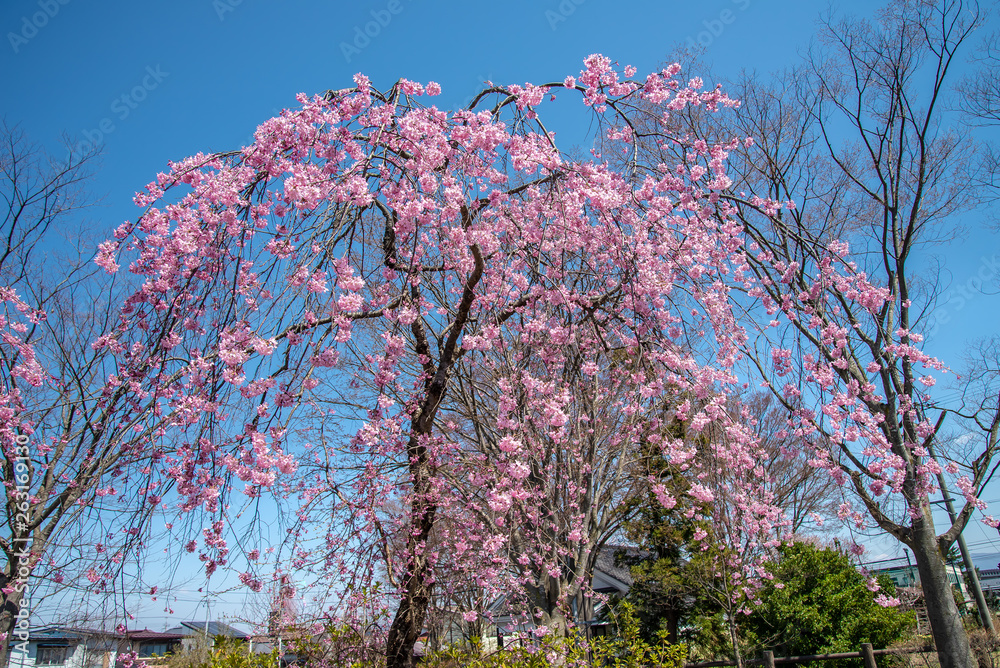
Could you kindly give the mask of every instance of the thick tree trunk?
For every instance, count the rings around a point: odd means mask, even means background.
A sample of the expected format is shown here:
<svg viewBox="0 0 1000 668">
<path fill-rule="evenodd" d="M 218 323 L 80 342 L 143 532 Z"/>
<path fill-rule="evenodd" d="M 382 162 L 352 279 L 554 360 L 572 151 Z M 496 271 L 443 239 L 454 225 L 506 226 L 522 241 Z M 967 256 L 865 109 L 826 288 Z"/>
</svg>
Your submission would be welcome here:
<svg viewBox="0 0 1000 668">
<path fill-rule="evenodd" d="M 570 623 L 563 611 L 556 607 L 553 611 L 543 612 L 541 621 L 543 625 L 549 628 L 549 633 L 553 636 L 559 638 L 564 638 L 568 636 Z"/>
<path fill-rule="evenodd" d="M 672 644 L 678 644 L 680 611 L 676 609 L 668 609 L 665 614 L 668 636 L 668 641 Z"/>
<path fill-rule="evenodd" d="M 411 509 L 407 550 L 408 560 L 404 594 L 388 633 L 386 648 L 387 668 L 410 668 L 415 665 L 414 646 L 422 630 L 433 591 L 430 568 L 425 552 L 426 545 L 434 524 L 437 508 L 436 504 L 430 500 L 431 478 L 426 449 L 418 445 L 415 449 L 416 459 L 411 461 L 410 469 L 414 479 L 414 495 Z M 419 440 L 415 436 L 411 444 Z"/>
<path fill-rule="evenodd" d="M 559 637 L 566 637 L 571 624 L 571 615 L 563 598 L 565 585 L 559 578 L 544 574 L 539 581 L 527 587 L 531 602 L 534 607 L 532 612 L 541 615 L 535 617 L 538 623 L 549 628 L 549 634 Z M 582 599 L 582 593 L 580 592 L 568 598 L 578 600 Z M 578 613 L 578 620 L 586 620 L 583 616 Z"/>
<path fill-rule="evenodd" d="M 22 607 L 24 592 L 17 589 L 17 583 L 5 575 L 0 575 L 0 588 L 11 586 L 15 587 L 14 591 L 9 594 L 0 594 L 0 633 L 4 634 L 5 640 L 0 641 L 0 666 L 7 666 L 10 656 L 9 650 L 13 646 L 15 658 L 23 654 L 24 661 L 27 662 L 27 629 L 19 630 L 17 626 L 19 620 L 18 615 Z"/>
<path fill-rule="evenodd" d="M 933 524 L 928 517 L 914 520 L 912 548 L 917 566 L 932 634 L 941 668 L 974 668 L 976 663 L 971 651 L 969 639 L 965 630 L 956 605 L 951 584 L 947 578 L 945 562 L 940 552 Z"/>
<path fill-rule="evenodd" d="M 430 598 L 430 586 L 426 584 L 426 567 L 408 578 L 406 592 L 388 632 L 386 656 L 387 668 L 411 668 L 415 665 L 414 648 L 420 632 Z"/>
<path fill-rule="evenodd" d="M 0 598 L 0 634 L 4 634 L 5 640 L 0 640 L 0 667 L 6 668 L 12 659 L 27 665 L 28 644 L 30 616 L 32 609 L 30 583 L 30 577 L 39 559 L 38 555 L 43 554 L 48 543 L 49 533 L 41 531 L 33 532 L 19 528 L 9 539 L 12 546 L 5 549 L 6 563 L 0 577 Z M 10 524 L 16 524 L 17 513 L 9 512 Z"/>
<path fill-rule="evenodd" d="M 473 243 L 469 248 L 476 264 L 466 282 L 456 314 L 436 368 L 431 361 L 431 350 L 422 320 L 418 318 L 410 325 L 417 353 L 424 358 L 422 362 L 426 376 L 424 397 L 419 408 L 413 415 L 407 452 L 413 489 L 407 545 L 408 560 L 403 598 L 388 632 L 386 647 L 387 668 L 409 668 L 415 665 L 413 650 L 423 626 L 433 591 L 432 574 L 425 551 L 435 521 L 437 506 L 432 490 L 434 471 L 424 439 L 432 434 L 436 414 L 445 396 L 449 375 L 460 354 L 459 337 L 463 334 L 475 297 L 474 289 L 482 277 L 485 265 L 479 246 Z M 388 240 L 384 240 L 386 251 L 386 266 L 394 266 L 394 249 Z M 410 284 L 411 296 L 416 304 L 420 304 L 420 296 L 415 282 Z M 463 227 L 472 223 L 468 209 L 462 205 Z"/>
</svg>

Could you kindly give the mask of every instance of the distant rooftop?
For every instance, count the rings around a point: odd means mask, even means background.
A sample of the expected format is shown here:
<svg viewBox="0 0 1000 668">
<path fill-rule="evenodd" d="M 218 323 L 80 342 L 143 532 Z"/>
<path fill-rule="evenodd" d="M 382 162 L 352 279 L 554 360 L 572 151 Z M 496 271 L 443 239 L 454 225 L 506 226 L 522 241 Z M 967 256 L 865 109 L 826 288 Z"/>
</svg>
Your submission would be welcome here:
<svg viewBox="0 0 1000 668">
<path fill-rule="evenodd" d="M 205 634 L 207 629 L 207 633 L 210 637 L 221 636 L 240 639 L 244 639 L 249 638 L 247 634 L 225 623 L 212 621 L 206 623 L 205 621 L 185 621 L 179 626 L 168 629 L 165 633 L 170 634 L 179 634 L 185 636 L 190 636 L 198 634 Z"/>
<path fill-rule="evenodd" d="M 159 632 L 148 629 L 140 629 L 142 630 L 132 631 L 127 633 L 127 638 L 134 640 L 178 640 L 190 634 L 186 633 Z"/>
<path fill-rule="evenodd" d="M 31 638 L 48 639 L 62 639 L 73 640 L 91 637 L 100 636 L 110 638 L 120 638 L 121 636 L 113 631 L 56 625 L 50 625 L 32 629 L 31 634 Z"/>
</svg>

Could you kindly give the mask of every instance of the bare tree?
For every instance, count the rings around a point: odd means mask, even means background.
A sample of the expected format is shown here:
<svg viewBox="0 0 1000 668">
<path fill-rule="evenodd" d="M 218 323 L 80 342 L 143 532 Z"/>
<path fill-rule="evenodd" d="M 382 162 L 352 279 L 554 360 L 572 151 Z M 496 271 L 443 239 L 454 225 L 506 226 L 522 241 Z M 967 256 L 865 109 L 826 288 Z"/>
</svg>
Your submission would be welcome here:
<svg viewBox="0 0 1000 668">
<path fill-rule="evenodd" d="M 975 163 L 974 147 L 959 133 L 948 129 L 944 101 L 957 54 L 981 22 L 977 7 L 949 0 L 941 2 L 896 2 L 883 12 L 875 25 L 864 21 L 827 22 L 823 36 L 825 48 L 810 55 L 807 73 L 815 97 L 808 103 L 805 130 L 794 139 L 789 161 L 769 149 L 783 143 L 779 135 L 747 155 L 746 163 L 762 166 L 739 185 L 748 192 L 730 199 L 760 252 L 752 255 L 753 268 L 766 287 L 757 295 L 789 316 L 781 339 L 759 339 L 747 349 L 801 434 L 816 431 L 825 442 L 813 454 L 851 488 L 875 524 L 914 551 L 941 666 L 972 666 L 969 643 L 947 581 L 943 557 L 973 515 L 980 492 L 995 472 L 996 430 L 990 419 L 959 483 L 968 501 L 942 533 L 936 531 L 929 496 L 936 484 L 927 473 L 937 467 L 932 448 L 952 407 L 935 405 L 926 392 L 921 367 L 937 363 L 918 351 L 921 323 L 934 304 L 937 286 L 917 269 L 919 245 L 947 240 L 954 234 L 953 216 L 980 201 L 966 186 L 966 176 Z M 848 239 L 853 251 L 843 271 L 866 285 L 857 292 L 816 287 L 832 239 Z M 886 297 L 878 308 L 866 305 L 861 292 L 878 288 Z M 789 350 L 798 370 L 767 357 Z M 796 200 L 796 209 L 769 210 L 766 202 Z M 844 391 L 852 395 L 849 405 L 833 408 Z M 804 410 L 799 401 L 815 401 L 822 411 Z"/>
<path fill-rule="evenodd" d="M 980 50 L 974 58 L 977 67 L 973 73 L 964 77 L 958 84 L 959 100 L 959 108 L 966 112 L 970 118 L 982 125 L 993 125 L 1000 124 L 1000 82 L 994 77 L 1000 65 L 1000 33 L 993 33 L 984 40 Z"/>
<path fill-rule="evenodd" d="M 5 121 L 0 124 L 0 174 L 3 220 L 0 226 L 5 248 L 0 249 L 0 279 L 7 285 L 17 285 L 29 278 L 38 278 L 36 259 L 43 255 L 42 243 L 50 231 L 64 230 L 62 225 L 70 223 L 73 215 L 92 205 L 85 188 L 87 181 L 91 178 L 99 153 L 95 148 L 80 154 L 71 149 L 63 160 L 57 159 L 29 141 L 18 126 L 10 126 Z"/>
<path fill-rule="evenodd" d="M 838 507 L 843 502 L 843 494 L 836 482 L 824 471 L 810 464 L 811 453 L 817 446 L 810 443 L 803 443 L 787 429 L 787 411 L 770 393 L 756 393 L 744 400 L 753 428 L 767 457 L 764 463 L 768 489 L 773 498 L 774 505 L 782 509 L 789 524 L 787 529 L 793 534 L 822 532 L 834 526 L 833 522 L 827 524 L 827 520 L 836 520 Z"/>
<path fill-rule="evenodd" d="M 757 75 L 744 75 L 727 89 L 744 104 L 729 122 L 708 123 L 692 114 L 677 114 L 672 120 L 698 140 L 732 136 L 754 138 L 730 154 L 732 184 L 720 207 L 740 220 L 747 236 L 749 269 L 761 284 L 743 304 L 752 332 L 745 349 L 755 374 L 763 377 L 787 416 L 791 434 L 813 438 L 801 455 L 828 470 L 861 507 L 842 511 L 856 522 L 870 521 L 914 551 L 941 666 L 972 666 L 969 643 L 946 579 L 944 556 L 970 520 L 996 468 L 998 398 L 995 389 L 979 388 L 975 420 L 962 402 L 935 401 L 927 387 L 935 381 L 925 370 L 940 364 L 921 350 L 922 331 L 927 329 L 940 289 L 939 273 L 928 271 L 923 251 L 954 238 L 960 231 L 960 214 L 974 209 L 990 196 L 975 184 L 982 165 L 980 148 L 966 128 L 959 129 L 952 86 L 974 34 L 986 21 L 977 4 L 956 0 L 897 0 L 879 12 L 875 21 L 825 19 L 818 44 L 806 56 L 804 65 L 768 83 Z M 946 475 L 967 500 L 941 532 L 935 527 L 929 498 L 938 487 L 936 448 Z M 984 122 L 992 122 L 996 99 L 989 76 L 966 83 L 966 101 Z M 963 418 L 977 430 L 952 452 L 941 439 L 949 422 Z M 647 141 L 649 163 L 684 164 L 685 156 L 667 143 Z"/>
<path fill-rule="evenodd" d="M 973 128 L 994 128 L 1000 125 L 1000 39 L 1000 32 L 993 32 L 983 39 L 979 49 L 972 59 L 974 64 L 973 71 L 962 78 L 957 87 L 958 96 L 956 107 L 962 112 L 967 123 Z M 979 172 L 975 176 L 976 183 L 983 188 L 990 198 L 995 200 L 1000 189 L 1000 153 L 997 148 L 996 141 L 984 141 Z"/>
<path fill-rule="evenodd" d="M 0 127 L 0 194 L 5 218 L 0 229 L 6 243 L 0 254 L 0 283 L 4 289 L 3 309 L 5 337 L 0 348 L 0 394 L 4 410 L 18 417 L 16 428 L 3 430 L 0 472 L 4 482 L 4 524 L 0 542 L 5 564 L 0 579 L 0 633 L 11 634 L 21 613 L 26 618 L 45 598 L 73 587 L 102 592 L 110 591 L 128 559 L 145 539 L 144 526 L 156 506 L 148 501 L 158 493 L 150 488 L 124 482 L 129 473 L 136 474 L 154 453 L 132 447 L 138 434 L 131 424 L 115 420 L 127 403 L 124 392 L 106 392 L 106 380 L 118 370 L 106 351 L 97 351 L 90 345 L 115 322 L 110 304 L 117 293 L 115 282 L 98 277 L 79 216 L 90 203 L 85 187 L 99 154 L 96 150 L 81 154 L 71 151 L 60 161 L 28 141 L 18 127 Z M 0 643 L 0 663 L 6 660 L 8 642 Z"/>
</svg>

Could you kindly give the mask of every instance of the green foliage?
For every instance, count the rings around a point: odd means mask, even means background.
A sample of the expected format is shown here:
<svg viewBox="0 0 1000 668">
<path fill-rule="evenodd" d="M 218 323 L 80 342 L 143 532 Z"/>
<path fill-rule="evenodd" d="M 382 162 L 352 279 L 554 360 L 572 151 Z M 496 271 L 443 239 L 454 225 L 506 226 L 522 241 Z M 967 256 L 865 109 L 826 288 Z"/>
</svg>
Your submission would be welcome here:
<svg viewBox="0 0 1000 668">
<path fill-rule="evenodd" d="M 217 636 L 211 649 L 207 648 L 206 643 L 202 640 L 193 649 L 179 652 L 170 657 L 168 661 L 169 668 L 276 668 L 278 664 L 278 653 L 276 649 L 269 654 L 251 654 L 248 644 L 239 640 L 222 636 Z"/>
<path fill-rule="evenodd" d="M 914 624 L 913 614 L 893 608 L 884 608 L 873 602 L 874 595 L 866 585 L 866 579 L 850 562 L 847 556 L 834 549 L 817 547 L 806 542 L 781 547 L 777 561 L 771 564 L 773 579 L 760 594 L 761 603 L 740 624 L 747 643 L 758 647 L 773 648 L 778 654 L 806 654 L 851 651 L 857 651 L 861 643 L 870 642 L 877 648 L 887 647 L 901 638 Z M 895 587 L 888 577 L 883 576 L 878 579 L 882 592 L 889 596 L 895 594 Z"/>
<path fill-rule="evenodd" d="M 642 442 L 637 461 L 638 475 L 655 478 L 678 502 L 673 508 L 666 509 L 651 490 L 644 496 L 632 500 L 633 509 L 632 518 L 624 524 L 625 535 L 638 549 L 618 551 L 615 562 L 629 568 L 634 579 L 626 598 L 640 624 L 640 634 L 646 641 L 653 641 L 662 629 L 673 633 L 672 641 L 676 642 L 679 621 L 690 614 L 699 586 L 689 567 L 692 551 L 690 547 L 697 529 L 710 531 L 711 527 L 702 520 L 687 516 L 686 510 L 692 508 L 692 498 L 687 494 L 690 484 L 689 476 L 664 458 L 658 446 Z M 665 429 L 667 435 L 676 438 L 685 435 L 679 422 L 670 422 Z"/>
<path fill-rule="evenodd" d="M 689 618 L 688 622 L 692 628 L 690 635 L 690 660 L 693 662 L 715 660 L 721 657 L 730 657 L 732 653 L 732 647 L 728 623 L 723 612 L 716 607 L 703 611 L 699 606 Z M 740 650 L 745 653 L 747 649 L 744 642 Z"/>
<path fill-rule="evenodd" d="M 385 663 L 384 646 L 370 635 L 368 628 L 362 625 L 353 625 L 345 622 L 335 623 L 331 622 L 324 625 L 322 634 L 314 634 L 308 629 L 285 629 L 289 651 L 297 656 L 300 664 L 316 668 L 332 667 L 341 668 L 377 668 Z"/>
<path fill-rule="evenodd" d="M 669 643 L 667 629 L 660 629 L 653 640 L 649 641 L 643 637 L 633 606 L 625 600 L 618 608 L 618 634 L 594 639 L 591 643 L 595 665 L 617 668 L 639 668 L 647 666 L 660 666 L 666 668 L 681 668 L 686 661 L 687 651 L 685 645 L 674 645 Z"/>
<path fill-rule="evenodd" d="M 278 650 L 274 649 L 268 654 L 261 654 L 251 653 L 247 643 L 231 638 L 219 636 L 215 640 L 211 653 L 209 668 L 274 668 L 278 666 Z"/>
<path fill-rule="evenodd" d="M 454 647 L 428 657 L 420 664 L 432 668 L 551 668 L 555 666 L 566 668 L 593 666 L 612 668 L 637 668 L 651 666 L 663 668 L 683 668 L 687 653 L 684 645 L 671 645 L 667 642 L 666 631 L 661 631 L 653 642 L 647 642 L 640 633 L 640 625 L 631 606 L 626 602 L 619 607 L 616 616 L 618 627 L 616 634 L 594 638 L 587 643 L 577 634 L 562 638 L 550 636 L 543 637 L 536 647 L 512 647 L 485 655 L 477 638 L 470 647 Z M 589 643 L 590 655 L 586 649 Z"/>
<path fill-rule="evenodd" d="M 576 637 L 561 638 L 553 636 L 547 636 L 538 641 L 538 646 L 532 647 L 523 645 L 510 647 L 487 654 L 483 652 L 481 642 L 478 638 L 474 638 L 470 646 L 453 646 L 425 657 L 421 665 L 431 668 L 549 668 L 556 665 L 569 667 L 586 665 L 586 652 Z"/>
</svg>

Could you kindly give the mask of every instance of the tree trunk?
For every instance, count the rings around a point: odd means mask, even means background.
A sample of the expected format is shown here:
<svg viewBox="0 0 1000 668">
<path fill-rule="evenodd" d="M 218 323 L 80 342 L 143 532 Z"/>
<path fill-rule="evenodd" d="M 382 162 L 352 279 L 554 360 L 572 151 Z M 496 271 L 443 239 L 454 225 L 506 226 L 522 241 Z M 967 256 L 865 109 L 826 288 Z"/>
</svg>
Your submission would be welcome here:
<svg viewBox="0 0 1000 668">
<path fill-rule="evenodd" d="M 408 558 L 404 595 L 388 632 L 386 651 L 387 668 L 410 668 L 415 665 L 414 647 L 424 624 L 433 589 L 429 564 L 425 551 L 428 539 L 434 524 L 437 506 L 429 497 L 431 490 L 431 474 L 426 448 L 419 444 L 415 449 L 417 458 L 411 461 L 410 469 L 414 479 L 414 491 L 410 519 L 410 527 L 407 550 Z M 414 435 L 411 445 L 420 439 Z"/>
<path fill-rule="evenodd" d="M 563 592 L 565 586 L 561 579 L 550 575 L 544 575 L 541 579 L 542 584 L 534 583 L 527 586 L 534 608 L 536 623 L 548 627 L 551 635 L 558 637 L 566 637 L 571 624 L 572 615 L 569 610 L 564 608 Z M 582 597 L 582 592 L 577 592 L 572 598 Z M 577 619 L 584 619 L 579 615 Z"/>
<path fill-rule="evenodd" d="M 561 608 L 557 607 L 550 612 L 544 612 L 541 621 L 543 625 L 549 628 L 549 633 L 553 636 L 559 638 L 567 638 L 570 625 L 569 621 Z"/>
<path fill-rule="evenodd" d="M 17 590 L 18 582 L 5 575 L 0 575 L 0 588 L 11 586 L 16 588 L 9 594 L 0 594 L 0 633 L 4 634 L 5 639 L 0 642 L 0 666 L 7 666 L 9 658 L 8 654 L 10 647 L 14 647 L 13 655 L 21 657 L 23 653 L 24 662 L 27 663 L 27 629 L 17 629 L 18 615 L 21 611 L 24 594 L 24 590 Z"/>
<path fill-rule="evenodd" d="M 976 663 L 971 652 L 970 643 L 955 603 L 952 586 L 947 577 L 945 564 L 938 545 L 933 523 L 927 509 L 924 516 L 913 521 L 913 542 L 911 546 L 917 566 L 932 634 L 941 668 L 974 668 Z"/>
<path fill-rule="evenodd" d="M 674 608 L 670 608 L 665 613 L 668 637 L 668 641 L 672 644 L 678 644 L 680 611 Z"/>
<path fill-rule="evenodd" d="M 744 664 L 742 654 L 740 650 L 736 623 L 732 612 L 727 614 L 727 622 L 732 646 L 734 654 L 734 658 L 737 668 L 744 668 Z"/>
<path fill-rule="evenodd" d="M 476 297 L 474 290 L 483 275 L 485 264 L 479 246 L 473 243 L 469 248 L 476 264 L 465 284 L 462 297 L 436 368 L 431 361 L 431 351 L 422 320 L 418 318 L 410 325 L 417 353 L 424 357 L 425 395 L 411 421 L 411 433 L 407 448 L 413 493 L 407 542 L 408 560 L 403 598 L 388 632 L 386 647 L 387 668 L 409 668 L 415 665 L 413 648 L 423 626 L 433 590 L 432 574 L 425 551 L 435 521 L 437 506 L 433 490 L 434 469 L 424 440 L 432 434 L 436 414 L 445 396 L 449 376 L 460 353 L 459 341 Z M 414 303 L 421 303 L 416 283 L 411 283 L 410 290 Z M 469 210 L 462 205 L 463 224 L 467 227 L 471 222 Z M 386 266 L 390 266 L 390 244 L 386 248 Z"/>
</svg>

